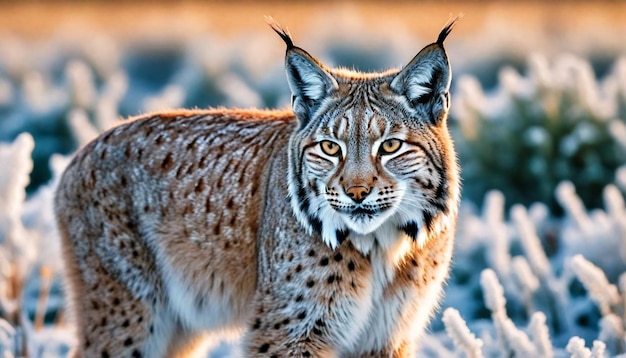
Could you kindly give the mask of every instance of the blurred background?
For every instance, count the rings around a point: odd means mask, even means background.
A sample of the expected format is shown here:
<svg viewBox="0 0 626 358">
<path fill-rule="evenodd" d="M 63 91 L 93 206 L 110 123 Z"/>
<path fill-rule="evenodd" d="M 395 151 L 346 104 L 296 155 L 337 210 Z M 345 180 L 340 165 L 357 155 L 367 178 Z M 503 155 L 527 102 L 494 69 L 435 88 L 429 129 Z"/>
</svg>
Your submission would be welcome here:
<svg viewBox="0 0 626 358">
<path fill-rule="evenodd" d="M 505 282 L 507 310 L 517 324 L 527 324 L 532 312 L 545 311 L 555 347 L 563 350 L 570 336 L 609 337 L 597 327 L 606 314 L 584 298 L 586 290 L 574 277 L 565 259 L 582 252 L 615 283 L 626 268 L 626 210 L 622 210 L 626 176 L 626 2 L 614 1 L 356 1 L 352 2 L 264 1 L 193 2 L 181 1 L 56 1 L 0 2 L 0 242 L 13 242 L 6 267 L 0 247 L 0 317 L 21 310 L 2 302 L 7 291 L 17 295 L 27 279 L 24 291 L 27 316 L 40 323 L 61 321 L 63 296 L 58 273 L 58 242 L 48 239 L 55 226 L 50 209 L 54 175 L 61 171 L 67 156 L 122 118 L 169 108 L 244 107 L 272 108 L 289 106 L 289 95 L 283 68 L 284 44 L 264 22 L 268 14 L 290 30 L 297 44 L 328 65 L 374 71 L 403 67 L 423 46 L 433 42 L 448 19 L 464 14 L 445 44 L 453 67 L 452 109 L 449 121 L 463 170 L 463 201 L 456 260 L 444 307 L 457 307 L 473 329 L 481 331 L 492 307 L 485 307 L 478 277 L 483 268 L 493 268 Z M 516 286 L 507 260 L 525 255 L 539 283 L 531 293 L 524 291 L 532 280 Z M 451 355 L 451 339 L 442 338 L 425 347 L 426 356 Z M 541 271 L 537 256 L 526 246 L 524 237 L 534 241 L 553 268 Z M 39 348 L 53 341 L 62 343 L 56 351 L 63 355 L 71 338 L 55 338 L 40 334 Z M 21 182 L 3 179 L 23 172 L 26 196 L 4 201 L 3 196 L 22 191 Z M 38 310 L 43 285 L 51 291 L 48 309 Z M 6 228 L 19 221 L 29 235 L 21 236 Z M 483 337 L 486 351 L 498 352 L 494 338 Z M 620 340 L 609 352 L 625 353 L 623 327 Z M 21 274 L 4 270 L 17 262 L 23 267 Z M 433 335 L 444 330 L 439 316 L 433 325 Z M 529 208 L 527 221 L 520 206 L 508 209 L 518 203 Z M 22 244 L 23 236 L 38 244 Z M 0 319 L 0 349 L 4 330 Z M 588 228 L 608 227 L 599 233 Z M 32 145 L 22 132 L 33 136 Z M 487 335 L 496 336 L 491 325 Z M 8 281 L 14 288 L 3 290 Z"/>
</svg>

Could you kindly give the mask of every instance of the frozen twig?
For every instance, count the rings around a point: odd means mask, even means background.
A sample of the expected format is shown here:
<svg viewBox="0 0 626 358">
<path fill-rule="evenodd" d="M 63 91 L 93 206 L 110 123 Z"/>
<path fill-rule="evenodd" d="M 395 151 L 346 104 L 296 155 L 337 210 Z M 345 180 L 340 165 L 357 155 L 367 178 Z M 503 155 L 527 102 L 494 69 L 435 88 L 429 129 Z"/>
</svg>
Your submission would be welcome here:
<svg viewBox="0 0 626 358">
<path fill-rule="evenodd" d="M 571 260 L 572 268 L 579 279 L 585 287 L 593 300 L 597 303 L 602 315 L 607 315 L 612 311 L 612 307 L 620 305 L 621 298 L 615 285 L 610 284 L 603 271 L 592 263 L 588 261 L 581 255 L 576 255 Z"/>
<path fill-rule="evenodd" d="M 531 321 L 528 328 L 531 339 L 538 357 L 546 358 L 550 358 L 554 356 L 554 354 L 548 328 L 546 324 L 546 316 L 541 312 L 535 312 L 531 317 Z"/>
<path fill-rule="evenodd" d="M 481 339 L 477 339 L 473 333 L 469 329 L 458 311 L 452 308 L 449 308 L 444 311 L 442 320 L 448 334 L 452 339 L 457 348 L 465 353 L 468 358 L 482 358 L 483 356 L 481 349 L 483 343 Z"/>
<path fill-rule="evenodd" d="M 585 347 L 585 342 L 582 338 L 575 336 L 570 339 L 565 349 L 571 354 L 571 358 L 591 358 L 592 354 L 590 350 Z"/>
<path fill-rule="evenodd" d="M 550 274 L 550 264 L 538 238 L 533 224 L 529 218 L 526 209 L 520 205 L 515 205 L 511 210 L 511 215 L 519 234 L 521 242 L 531 267 L 536 275 L 542 278 L 547 278 Z"/>
</svg>

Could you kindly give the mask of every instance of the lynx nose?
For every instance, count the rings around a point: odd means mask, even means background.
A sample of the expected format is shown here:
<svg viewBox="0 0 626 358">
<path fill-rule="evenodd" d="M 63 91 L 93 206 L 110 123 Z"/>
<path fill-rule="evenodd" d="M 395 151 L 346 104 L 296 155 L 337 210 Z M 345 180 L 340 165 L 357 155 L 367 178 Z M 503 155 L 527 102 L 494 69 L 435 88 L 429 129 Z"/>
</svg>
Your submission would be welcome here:
<svg viewBox="0 0 626 358">
<path fill-rule="evenodd" d="M 370 192 L 371 188 L 363 186 L 353 186 L 346 189 L 346 193 L 351 199 L 357 203 L 361 203 Z"/>
</svg>

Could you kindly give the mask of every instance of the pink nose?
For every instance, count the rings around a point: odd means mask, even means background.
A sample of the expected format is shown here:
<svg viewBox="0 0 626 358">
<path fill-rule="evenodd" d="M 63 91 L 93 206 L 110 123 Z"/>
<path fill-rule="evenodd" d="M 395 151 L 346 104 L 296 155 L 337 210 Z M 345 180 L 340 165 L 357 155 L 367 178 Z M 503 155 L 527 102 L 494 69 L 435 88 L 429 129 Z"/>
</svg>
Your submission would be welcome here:
<svg viewBox="0 0 626 358">
<path fill-rule="evenodd" d="M 370 192 L 371 188 L 363 186 L 353 186 L 346 189 L 346 194 L 354 201 L 358 203 L 361 203 Z"/>
</svg>

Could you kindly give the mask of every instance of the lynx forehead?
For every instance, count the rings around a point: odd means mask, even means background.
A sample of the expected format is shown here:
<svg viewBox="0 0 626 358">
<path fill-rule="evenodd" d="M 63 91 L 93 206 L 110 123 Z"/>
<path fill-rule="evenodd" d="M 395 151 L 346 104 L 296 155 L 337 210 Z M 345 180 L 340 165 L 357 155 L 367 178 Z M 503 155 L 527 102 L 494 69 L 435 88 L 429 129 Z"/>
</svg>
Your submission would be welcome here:
<svg viewBox="0 0 626 358">
<path fill-rule="evenodd" d="M 456 20 L 444 27 L 436 41 L 422 49 L 404 68 L 374 74 L 328 68 L 293 42 L 289 33 L 270 19 L 269 24 L 287 44 L 285 64 L 293 111 L 220 109 L 155 113 L 134 118 L 103 134 L 76 154 L 60 181 L 55 200 L 55 210 L 62 239 L 69 296 L 79 339 L 72 356 L 125 357 L 187 357 L 197 351 L 206 335 L 218 332 L 241 336 L 242 355 L 246 357 L 409 357 L 415 353 L 417 342 L 435 309 L 449 271 L 459 200 L 459 175 L 453 146 L 447 127 L 451 71 L 443 44 Z"/>
</svg>

